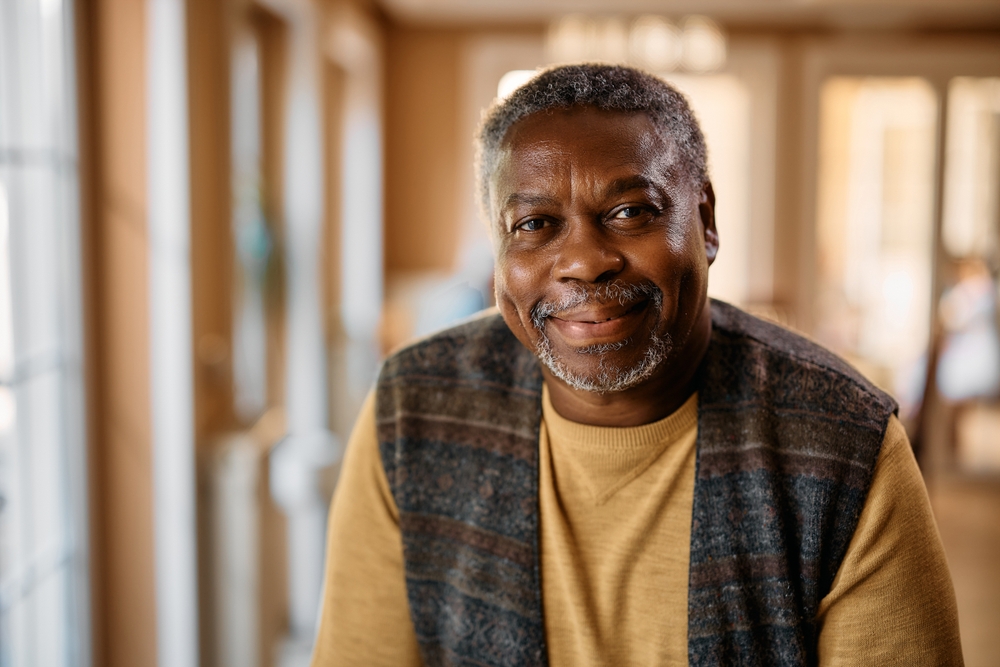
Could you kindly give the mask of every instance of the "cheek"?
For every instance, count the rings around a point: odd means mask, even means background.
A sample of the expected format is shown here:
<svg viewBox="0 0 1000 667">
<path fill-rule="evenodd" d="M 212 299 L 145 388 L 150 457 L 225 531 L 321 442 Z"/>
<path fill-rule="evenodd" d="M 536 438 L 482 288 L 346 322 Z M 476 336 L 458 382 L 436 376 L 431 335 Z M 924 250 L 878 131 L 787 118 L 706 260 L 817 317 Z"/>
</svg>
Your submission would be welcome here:
<svg viewBox="0 0 1000 667">
<path fill-rule="evenodd" d="M 696 234 L 697 238 L 692 240 L 692 245 L 685 254 L 684 269 L 680 279 L 678 301 L 678 316 L 684 319 L 695 318 L 700 313 L 707 294 L 708 280 L 708 266 L 700 236 Z"/>
<path fill-rule="evenodd" d="M 538 278 L 536 269 L 530 264 L 502 257 L 497 260 L 495 275 L 495 293 L 497 305 L 503 318 L 516 337 L 530 349 L 534 344 L 536 336 L 531 323 L 531 309 L 540 299 Z"/>
<path fill-rule="evenodd" d="M 508 255 L 498 259 L 496 269 L 496 288 L 498 299 L 502 298 L 520 311 L 528 312 L 536 302 L 542 298 L 544 271 L 539 261 L 528 261 L 524 258 L 512 257 Z"/>
<path fill-rule="evenodd" d="M 495 297 L 497 305 L 506 318 L 508 317 L 507 312 L 513 310 L 511 292 L 507 275 L 500 265 L 498 264 L 495 270 L 494 279 L 494 287 Z"/>
<path fill-rule="evenodd" d="M 687 223 L 672 227 L 668 235 L 668 245 L 673 256 L 677 259 L 678 271 L 685 282 L 694 280 L 697 284 L 707 282 L 708 263 L 705 251 L 704 240 L 700 225 L 700 221 L 692 218 Z"/>
<path fill-rule="evenodd" d="M 661 246 L 658 252 L 646 254 L 642 259 L 636 258 L 638 273 L 650 277 L 663 290 L 664 302 L 664 310 L 663 317 L 669 320 L 676 318 L 685 319 L 692 311 L 697 310 L 707 288 L 707 264 L 701 244 L 700 236 L 697 230 L 686 230 L 682 227 L 678 229 L 672 229 L 666 233 L 666 247 Z"/>
</svg>

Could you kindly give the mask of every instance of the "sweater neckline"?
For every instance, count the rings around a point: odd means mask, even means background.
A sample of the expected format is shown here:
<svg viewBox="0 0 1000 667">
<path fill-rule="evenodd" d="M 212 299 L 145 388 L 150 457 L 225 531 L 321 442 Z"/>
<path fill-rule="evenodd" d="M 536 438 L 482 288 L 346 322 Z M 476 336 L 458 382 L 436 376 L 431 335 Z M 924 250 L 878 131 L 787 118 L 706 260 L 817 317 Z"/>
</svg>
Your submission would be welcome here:
<svg viewBox="0 0 1000 667">
<path fill-rule="evenodd" d="M 547 384 L 542 385 L 542 401 L 543 417 L 551 434 L 555 433 L 560 438 L 575 448 L 645 449 L 658 443 L 675 440 L 678 436 L 689 429 L 697 420 L 697 392 L 693 393 L 678 410 L 655 422 L 631 427 L 607 427 L 590 425 L 572 421 L 560 415 L 552 405 Z"/>
<path fill-rule="evenodd" d="M 566 469 L 576 481 L 585 484 L 597 505 L 605 503 L 616 493 L 647 470 L 670 446 L 684 438 L 697 425 L 697 393 L 693 394 L 679 409 L 662 419 L 649 424 L 629 427 L 606 427 L 583 424 L 569 420 L 558 414 L 551 403 L 547 385 L 542 386 L 542 411 L 550 450 L 555 464 Z"/>
</svg>

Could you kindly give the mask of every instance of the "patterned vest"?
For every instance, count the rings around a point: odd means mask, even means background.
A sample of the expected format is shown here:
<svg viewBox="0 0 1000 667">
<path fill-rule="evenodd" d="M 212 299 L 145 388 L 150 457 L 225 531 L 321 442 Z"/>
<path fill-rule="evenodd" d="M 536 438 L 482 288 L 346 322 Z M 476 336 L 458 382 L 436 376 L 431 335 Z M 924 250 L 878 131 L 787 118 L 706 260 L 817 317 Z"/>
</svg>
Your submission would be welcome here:
<svg viewBox="0 0 1000 667">
<path fill-rule="evenodd" d="M 814 665 L 817 661 L 815 616 L 821 599 L 829 590 L 858 521 L 894 402 L 834 355 L 801 338 L 722 303 L 712 301 L 712 340 L 699 372 L 697 457 L 690 550 L 688 651 L 690 665 Z M 425 665 L 538 666 L 547 664 L 539 558 L 538 457 L 542 377 L 536 358 L 515 339 L 498 314 L 462 324 L 397 353 L 384 364 L 377 386 L 377 425 L 382 460 L 399 513 L 411 616 Z"/>
</svg>

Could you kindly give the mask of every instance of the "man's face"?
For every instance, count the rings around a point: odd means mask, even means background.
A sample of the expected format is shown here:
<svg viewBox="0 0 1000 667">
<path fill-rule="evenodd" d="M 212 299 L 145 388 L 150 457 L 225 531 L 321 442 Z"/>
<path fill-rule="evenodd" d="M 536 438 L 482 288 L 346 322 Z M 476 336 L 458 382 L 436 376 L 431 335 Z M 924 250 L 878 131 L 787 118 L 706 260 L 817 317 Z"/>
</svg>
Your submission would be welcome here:
<svg viewBox="0 0 1000 667">
<path fill-rule="evenodd" d="M 587 107 L 528 116 L 511 127 L 502 144 L 500 162 L 490 188 L 494 243 L 497 256 L 496 297 L 503 318 L 520 341 L 538 354 L 552 375 L 577 389 L 602 392 L 622 391 L 656 378 L 663 379 L 687 349 L 692 332 L 702 319 L 706 296 L 708 268 L 718 247 L 713 215 L 714 198 L 710 186 L 693 185 L 679 163 L 673 140 L 661 136 L 644 113 L 609 113 Z"/>
</svg>

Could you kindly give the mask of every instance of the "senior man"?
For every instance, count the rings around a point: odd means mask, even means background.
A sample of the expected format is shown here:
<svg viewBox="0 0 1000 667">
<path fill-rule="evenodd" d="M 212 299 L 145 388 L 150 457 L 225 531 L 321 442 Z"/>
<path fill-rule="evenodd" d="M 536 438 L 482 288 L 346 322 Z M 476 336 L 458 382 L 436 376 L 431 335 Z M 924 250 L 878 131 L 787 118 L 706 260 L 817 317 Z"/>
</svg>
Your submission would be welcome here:
<svg viewBox="0 0 1000 667">
<path fill-rule="evenodd" d="M 330 516 L 328 564 L 314 667 L 349 665 L 961 665 L 953 586 L 923 484 L 891 399 L 837 357 L 797 336 L 707 297 L 708 271 L 719 247 L 703 137 L 684 98 L 657 78 L 625 67 L 582 65 L 549 69 L 488 111 L 479 132 L 479 184 L 495 247 L 497 313 L 487 314 L 418 342 L 389 358 L 352 434 Z"/>
</svg>

